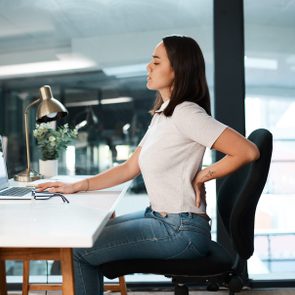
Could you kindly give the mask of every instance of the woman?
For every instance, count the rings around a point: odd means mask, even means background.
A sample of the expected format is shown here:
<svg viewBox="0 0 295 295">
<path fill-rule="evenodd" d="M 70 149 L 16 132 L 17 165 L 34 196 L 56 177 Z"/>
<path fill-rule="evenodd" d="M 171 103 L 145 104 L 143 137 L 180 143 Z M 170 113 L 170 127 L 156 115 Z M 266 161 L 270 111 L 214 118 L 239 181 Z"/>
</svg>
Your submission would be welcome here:
<svg viewBox="0 0 295 295">
<path fill-rule="evenodd" d="M 145 211 L 121 216 L 109 221 L 93 247 L 88 249 L 75 249 L 74 258 L 76 293 L 82 295 L 103 294 L 103 278 L 99 271 L 98 265 L 115 260 L 138 258 L 160 258 L 164 259 L 193 258 L 206 255 L 210 238 L 209 218 L 206 213 L 205 182 L 228 175 L 243 165 L 259 158 L 259 152 L 256 146 L 234 130 L 217 121 L 210 116 L 210 101 L 208 88 L 205 76 L 205 66 L 202 53 L 196 41 L 188 37 L 180 36 L 167 36 L 154 49 L 151 62 L 147 66 L 147 89 L 158 91 L 156 102 L 152 111 L 153 117 L 148 130 L 131 157 L 124 163 L 92 177 L 73 183 L 52 182 L 39 185 L 40 191 L 47 188 L 53 192 L 70 193 L 107 188 L 130 180 L 142 173 L 150 201 L 150 205 Z M 212 148 L 225 154 L 224 158 L 202 170 L 202 160 L 206 147 Z"/>
</svg>

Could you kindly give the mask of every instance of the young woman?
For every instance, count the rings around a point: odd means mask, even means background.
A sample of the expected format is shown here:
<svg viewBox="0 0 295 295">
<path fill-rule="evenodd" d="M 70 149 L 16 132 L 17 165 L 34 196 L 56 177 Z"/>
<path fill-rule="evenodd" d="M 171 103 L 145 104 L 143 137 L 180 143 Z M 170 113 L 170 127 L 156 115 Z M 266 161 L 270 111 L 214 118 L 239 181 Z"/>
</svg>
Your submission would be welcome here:
<svg viewBox="0 0 295 295">
<path fill-rule="evenodd" d="M 149 128 L 133 154 L 126 162 L 97 175 L 74 183 L 51 182 L 39 185 L 40 190 L 48 188 L 51 192 L 72 193 L 80 191 L 97 190 L 113 186 L 130 180 L 142 173 L 150 201 L 150 205 L 145 211 L 121 216 L 109 221 L 92 248 L 74 249 L 74 259 L 76 291 L 78 295 L 97 295 L 103 293 L 103 277 L 99 271 L 99 265 L 108 261 L 137 258 L 159 258 L 163 259 L 192 258 L 206 255 L 210 238 L 209 218 L 206 213 L 205 182 L 228 175 L 246 163 L 258 159 L 259 152 L 256 146 L 237 132 L 212 118 L 210 114 L 210 99 L 205 74 L 205 66 L 202 52 L 196 41 L 191 38 L 183 36 L 167 36 L 155 47 L 151 61 L 147 66 L 147 89 L 157 90 L 157 98 L 152 111 L 153 116 Z M 202 160 L 206 147 L 214 149 L 225 154 L 224 158 L 202 170 Z"/>
</svg>

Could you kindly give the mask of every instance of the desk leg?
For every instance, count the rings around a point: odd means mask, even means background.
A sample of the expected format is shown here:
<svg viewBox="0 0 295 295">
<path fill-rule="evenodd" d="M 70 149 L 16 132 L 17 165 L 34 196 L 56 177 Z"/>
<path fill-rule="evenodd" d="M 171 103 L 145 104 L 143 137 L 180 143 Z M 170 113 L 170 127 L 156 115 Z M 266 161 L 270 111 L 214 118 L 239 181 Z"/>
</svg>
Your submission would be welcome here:
<svg viewBox="0 0 295 295">
<path fill-rule="evenodd" d="M 0 261 L 0 295 L 7 295 L 6 278 L 6 272 L 5 265 L 5 261 L 1 260 Z"/>
<path fill-rule="evenodd" d="M 23 263 L 23 276 L 22 291 L 22 295 L 28 295 L 29 291 L 29 282 L 30 266 L 30 261 L 28 260 L 24 260 Z"/>
<path fill-rule="evenodd" d="M 61 262 L 62 280 L 63 280 L 62 289 L 63 295 L 75 295 L 74 284 L 74 275 L 73 264 L 72 249 L 70 248 L 61 248 L 60 251 Z"/>
</svg>

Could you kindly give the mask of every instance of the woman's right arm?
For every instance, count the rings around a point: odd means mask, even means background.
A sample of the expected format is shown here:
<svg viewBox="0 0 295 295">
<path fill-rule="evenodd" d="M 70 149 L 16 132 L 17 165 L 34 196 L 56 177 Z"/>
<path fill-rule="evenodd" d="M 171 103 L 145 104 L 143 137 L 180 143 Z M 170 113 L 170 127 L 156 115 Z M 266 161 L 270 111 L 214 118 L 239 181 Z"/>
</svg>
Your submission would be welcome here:
<svg viewBox="0 0 295 295">
<path fill-rule="evenodd" d="M 114 186 L 125 182 L 134 178 L 140 174 L 140 169 L 138 161 L 139 155 L 142 147 L 137 147 L 135 151 L 128 160 L 123 163 L 119 165 L 109 169 L 96 175 L 73 183 L 55 182 L 46 182 L 38 185 L 37 187 L 38 191 L 42 191 L 46 189 L 50 192 L 57 192 L 69 194 L 81 191 L 98 190 Z"/>
</svg>

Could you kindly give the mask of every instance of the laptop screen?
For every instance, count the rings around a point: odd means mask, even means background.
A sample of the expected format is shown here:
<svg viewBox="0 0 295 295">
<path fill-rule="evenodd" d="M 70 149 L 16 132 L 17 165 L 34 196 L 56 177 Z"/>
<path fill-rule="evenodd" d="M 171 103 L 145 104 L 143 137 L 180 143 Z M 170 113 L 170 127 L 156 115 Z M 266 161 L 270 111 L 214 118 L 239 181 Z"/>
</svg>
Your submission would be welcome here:
<svg viewBox="0 0 295 295">
<path fill-rule="evenodd" d="M 5 188 L 8 186 L 8 180 L 6 164 L 5 162 L 3 150 L 3 145 L 2 138 L 0 135 L 0 189 Z"/>
</svg>

